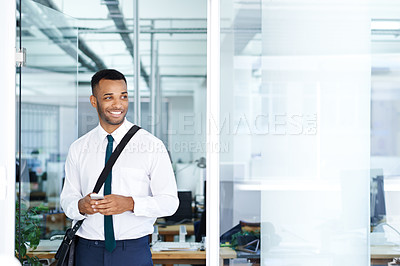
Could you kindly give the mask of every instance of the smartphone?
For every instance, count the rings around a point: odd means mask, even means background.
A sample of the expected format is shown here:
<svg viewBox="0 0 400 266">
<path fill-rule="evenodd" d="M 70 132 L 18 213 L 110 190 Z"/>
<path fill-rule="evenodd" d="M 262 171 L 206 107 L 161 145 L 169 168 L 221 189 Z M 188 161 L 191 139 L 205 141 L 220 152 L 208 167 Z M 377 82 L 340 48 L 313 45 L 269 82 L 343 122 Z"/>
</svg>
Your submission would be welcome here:
<svg viewBox="0 0 400 266">
<path fill-rule="evenodd" d="M 90 195 L 91 199 L 97 200 L 104 199 L 104 196 L 99 194 L 92 194 Z"/>
</svg>

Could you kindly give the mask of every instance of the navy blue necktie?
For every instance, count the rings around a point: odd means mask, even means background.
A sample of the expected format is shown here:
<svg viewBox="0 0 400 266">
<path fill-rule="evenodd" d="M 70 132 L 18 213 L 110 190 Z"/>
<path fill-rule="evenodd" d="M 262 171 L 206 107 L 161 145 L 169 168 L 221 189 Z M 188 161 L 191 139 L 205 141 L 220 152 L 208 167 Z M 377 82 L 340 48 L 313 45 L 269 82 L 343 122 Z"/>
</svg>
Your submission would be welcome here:
<svg viewBox="0 0 400 266">
<path fill-rule="evenodd" d="M 115 249 L 116 245 L 116 243 L 114 233 L 112 215 L 111 215 L 106 216 L 105 214 L 104 219 L 104 226 L 105 242 L 105 246 L 108 251 L 111 252 Z M 106 157 L 105 161 L 107 162 L 109 159 L 113 151 L 113 138 L 111 135 L 107 135 L 108 143 L 106 151 Z M 105 182 L 104 191 L 104 195 L 108 195 L 111 194 L 112 172 L 111 170 Z"/>
</svg>

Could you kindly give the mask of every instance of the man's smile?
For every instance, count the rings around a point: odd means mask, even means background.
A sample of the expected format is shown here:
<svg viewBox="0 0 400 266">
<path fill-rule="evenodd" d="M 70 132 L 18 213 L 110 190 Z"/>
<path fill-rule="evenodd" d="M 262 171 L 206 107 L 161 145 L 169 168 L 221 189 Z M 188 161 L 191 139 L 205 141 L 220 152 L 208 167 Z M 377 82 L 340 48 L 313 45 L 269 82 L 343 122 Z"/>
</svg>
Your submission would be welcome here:
<svg viewBox="0 0 400 266">
<path fill-rule="evenodd" d="M 110 114 L 114 117 L 118 117 L 124 112 L 122 111 L 109 111 Z"/>
</svg>

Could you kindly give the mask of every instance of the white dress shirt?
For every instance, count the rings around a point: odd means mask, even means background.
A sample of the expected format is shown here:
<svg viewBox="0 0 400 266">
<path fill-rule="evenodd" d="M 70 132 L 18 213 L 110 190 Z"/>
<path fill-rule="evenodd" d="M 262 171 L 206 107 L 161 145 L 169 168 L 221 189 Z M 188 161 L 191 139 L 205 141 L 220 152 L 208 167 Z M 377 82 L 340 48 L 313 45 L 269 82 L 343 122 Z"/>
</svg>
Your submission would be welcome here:
<svg viewBox="0 0 400 266">
<path fill-rule="evenodd" d="M 157 217 L 169 216 L 175 212 L 179 204 L 175 179 L 169 156 L 163 142 L 145 130 L 141 128 L 131 139 L 115 163 L 112 170 L 112 194 L 132 197 L 134 201 L 134 210 L 126 212 L 113 216 L 115 240 L 134 239 L 153 233 L 153 225 Z M 74 142 L 70 147 L 65 166 L 65 183 L 60 197 L 61 205 L 66 215 L 75 221 L 86 218 L 77 234 L 83 238 L 95 240 L 104 240 L 104 216 L 99 213 L 91 215 L 81 215 L 78 208 L 78 201 L 88 194 L 92 192 L 99 176 L 104 167 L 108 133 L 100 125 Z M 110 135 L 114 138 L 113 149 L 119 144 L 123 137 L 133 124 L 125 119 L 122 125 Z M 98 194 L 104 195 L 104 184 Z"/>
</svg>

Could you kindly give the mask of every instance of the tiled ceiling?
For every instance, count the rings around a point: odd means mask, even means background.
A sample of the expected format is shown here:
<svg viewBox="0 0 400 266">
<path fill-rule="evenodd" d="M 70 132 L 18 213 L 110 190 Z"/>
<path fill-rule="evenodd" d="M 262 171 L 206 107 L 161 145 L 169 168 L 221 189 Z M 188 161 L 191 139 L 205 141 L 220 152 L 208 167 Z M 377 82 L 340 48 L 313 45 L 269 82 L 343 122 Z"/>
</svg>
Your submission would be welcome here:
<svg viewBox="0 0 400 266">
<path fill-rule="evenodd" d="M 73 51 L 74 42 L 70 36 L 59 40 L 53 36 L 63 34 L 63 26 L 74 24 L 79 28 L 79 69 L 78 82 L 83 86 L 88 86 L 88 82 L 95 71 L 104 67 L 118 69 L 126 75 L 131 83 L 134 71 L 133 66 L 133 25 L 134 1 L 130 0 L 34 0 L 42 5 L 59 11 L 66 15 L 64 22 L 57 18 L 52 20 L 51 16 L 35 9 L 29 1 L 22 1 L 22 16 L 23 42 L 30 48 L 27 54 L 29 66 L 33 68 L 51 70 L 62 73 L 75 73 Z M 139 5 L 140 27 L 140 37 L 139 48 L 141 64 L 141 79 L 140 86 L 141 90 L 148 90 L 151 73 L 151 39 L 156 48 L 158 72 L 164 91 L 192 90 L 205 84 L 206 72 L 206 54 L 207 0 L 193 0 L 189 1 L 181 0 L 140 0 Z M 57 33 L 46 30 L 39 30 L 45 27 L 58 27 Z M 62 45 L 67 40 L 68 48 Z M 24 16 L 24 11 L 31 16 Z"/>
</svg>

